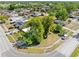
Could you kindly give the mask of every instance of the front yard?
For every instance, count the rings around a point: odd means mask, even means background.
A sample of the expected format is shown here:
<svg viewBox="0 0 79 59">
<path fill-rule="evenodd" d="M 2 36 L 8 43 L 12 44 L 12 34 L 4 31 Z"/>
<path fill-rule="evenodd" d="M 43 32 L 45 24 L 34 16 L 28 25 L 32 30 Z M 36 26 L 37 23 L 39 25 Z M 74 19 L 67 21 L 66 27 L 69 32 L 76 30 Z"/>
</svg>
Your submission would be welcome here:
<svg viewBox="0 0 79 59">
<path fill-rule="evenodd" d="M 31 53 L 36 54 L 40 54 L 44 53 L 44 49 L 42 48 L 38 48 L 30 47 L 26 49 L 17 49 L 18 51 L 26 53 L 30 53 L 33 54 Z"/>
<path fill-rule="evenodd" d="M 11 35 L 9 35 L 7 36 L 10 42 L 14 42 L 14 41 L 18 40 L 18 37 L 21 37 L 23 33 L 24 32 L 19 32 L 21 31 L 14 33 Z"/>
<path fill-rule="evenodd" d="M 54 43 L 61 38 L 58 36 L 58 34 L 51 33 L 49 34 L 47 39 L 42 40 L 40 44 L 36 46 L 32 47 L 28 47 L 24 49 L 21 49 L 15 48 L 19 51 L 29 53 L 35 53 L 40 54 L 46 52 L 46 53 L 49 52 L 53 51 L 54 50 L 61 45 L 61 44 L 65 41 L 61 40 L 55 44 Z M 13 42 L 17 40 L 19 36 L 20 37 L 21 37 L 23 33 L 24 32 L 19 31 L 19 32 L 13 34 L 9 36 L 8 37 L 11 43 L 12 42 Z M 65 29 L 67 33 L 68 37 L 70 37 L 73 33 L 70 31 Z M 45 48 L 48 47 L 50 48 Z M 50 46 L 52 47 L 49 47 Z M 45 51 L 45 50 L 46 50 L 47 51 Z"/>
<path fill-rule="evenodd" d="M 7 36 L 10 42 L 14 42 L 14 37 L 13 39 L 11 35 L 10 35 L 8 36 Z"/>
<path fill-rule="evenodd" d="M 40 44 L 32 47 L 28 47 L 24 49 L 19 49 L 17 48 L 17 50 L 21 51 L 28 52 L 28 53 L 44 53 L 45 50 L 46 49 L 46 52 L 50 52 L 52 51 L 61 45 L 64 41 L 60 40 L 57 44 L 54 44 L 58 40 L 61 38 L 58 36 L 59 35 L 51 32 L 51 33 L 48 33 L 48 37 L 46 39 L 43 39 L 40 43 Z M 12 43 L 15 42 L 16 40 L 18 40 L 19 37 L 22 37 L 22 35 L 25 33 L 19 30 L 18 32 L 14 33 L 11 34 L 11 35 L 8 35 L 8 38 L 9 38 L 10 42 L 12 42 Z M 63 30 L 66 32 L 67 35 L 69 35 L 67 36 L 67 39 L 68 37 L 72 36 L 73 32 L 70 31 L 66 29 Z M 6 23 L 7 26 L 9 26 L 9 25 L 12 26 L 12 25 L 9 24 L 9 23 L 8 24 Z M 46 47 L 49 47 L 50 45 L 51 47 L 46 49 Z M 67 27 L 70 26 L 69 24 Z M 13 29 L 15 29 L 14 27 Z M 6 27 L 9 28 L 9 27 Z M 25 25 L 24 26 L 25 27 Z M 72 27 L 73 28 L 73 27 Z M 54 45 L 53 45 L 54 44 Z M 51 45 L 52 45 L 52 46 Z"/>
<path fill-rule="evenodd" d="M 37 46 L 42 47 L 46 47 L 51 45 L 59 39 L 59 36 L 57 34 L 51 33 L 48 35 L 48 38 L 41 41 L 41 43 Z"/>
<path fill-rule="evenodd" d="M 59 39 L 59 36 L 57 34 L 51 33 L 49 34 L 47 39 L 43 39 L 39 45 L 37 46 L 40 47 L 45 47 L 49 46 L 55 42 Z M 23 33 L 24 32 L 19 32 L 21 31 L 18 32 L 8 36 L 9 39 L 12 43 L 13 41 L 18 39 L 18 37 L 21 37 Z M 12 37 L 13 37 L 13 38 L 12 39 Z"/>
</svg>

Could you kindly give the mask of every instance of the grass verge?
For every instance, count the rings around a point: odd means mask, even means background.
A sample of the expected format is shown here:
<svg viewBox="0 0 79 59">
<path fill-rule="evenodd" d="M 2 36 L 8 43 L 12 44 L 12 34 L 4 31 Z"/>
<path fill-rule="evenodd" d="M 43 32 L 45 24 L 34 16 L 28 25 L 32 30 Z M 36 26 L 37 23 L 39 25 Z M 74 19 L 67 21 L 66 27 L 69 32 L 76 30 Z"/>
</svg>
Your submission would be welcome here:
<svg viewBox="0 0 79 59">
<path fill-rule="evenodd" d="M 13 38 L 9 35 L 10 36 L 7 36 L 10 42 L 14 42 Z"/>
<path fill-rule="evenodd" d="M 58 47 L 64 42 L 62 41 L 60 41 L 60 42 L 51 47 L 46 50 L 46 54 L 48 52 L 50 52 L 54 50 Z"/>
<path fill-rule="evenodd" d="M 79 54 L 79 44 L 76 49 L 75 49 L 71 55 L 71 57 L 77 57 Z"/>
<path fill-rule="evenodd" d="M 44 49 L 42 48 L 32 48 L 30 47 L 26 49 L 19 49 L 17 50 L 25 53 L 30 53 L 33 54 L 31 53 L 36 54 L 40 54 L 44 53 Z"/>
</svg>

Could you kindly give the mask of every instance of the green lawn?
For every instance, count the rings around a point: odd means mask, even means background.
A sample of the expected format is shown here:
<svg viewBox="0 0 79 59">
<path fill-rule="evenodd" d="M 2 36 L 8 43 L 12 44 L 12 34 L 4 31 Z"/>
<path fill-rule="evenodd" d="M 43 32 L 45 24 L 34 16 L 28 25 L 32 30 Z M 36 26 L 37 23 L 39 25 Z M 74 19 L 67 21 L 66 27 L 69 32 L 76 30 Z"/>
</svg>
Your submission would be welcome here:
<svg viewBox="0 0 79 59">
<path fill-rule="evenodd" d="M 68 37 L 73 35 L 73 32 L 69 31 L 71 30 L 63 29 L 66 33 L 68 36 Z"/>
<path fill-rule="evenodd" d="M 55 42 L 59 39 L 59 36 L 56 34 L 52 33 L 48 35 L 47 39 L 43 39 L 41 42 L 38 46 L 41 47 L 45 47 L 49 46 Z"/>
<path fill-rule="evenodd" d="M 79 44 L 76 49 L 75 49 L 71 55 L 71 57 L 77 57 L 79 54 Z"/>
<path fill-rule="evenodd" d="M 44 49 L 40 48 L 29 48 L 27 49 L 28 53 L 43 53 L 44 51 Z"/>
<path fill-rule="evenodd" d="M 79 30 L 79 25 L 78 27 L 79 23 L 76 21 L 74 22 L 73 20 L 71 23 L 66 25 L 67 26 L 64 26 L 68 28 L 76 31 L 78 28 Z"/>
<path fill-rule="evenodd" d="M 10 35 L 8 36 L 7 36 L 10 42 L 14 42 L 14 40 Z"/>
<path fill-rule="evenodd" d="M 19 36 L 20 37 L 21 37 L 23 33 L 20 31 L 19 32 L 12 34 L 13 38 L 15 38 L 15 40 L 17 40 Z"/>
<path fill-rule="evenodd" d="M 44 49 L 42 48 L 30 47 L 29 48 L 23 49 L 16 49 L 19 51 L 26 53 L 32 53 L 35 54 L 33 53 L 38 54 L 44 53 Z"/>
<path fill-rule="evenodd" d="M 24 50 L 25 52 L 32 53 L 43 53 L 44 51 L 44 49 L 40 49 L 40 47 L 46 47 L 51 45 L 56 42 L 59 38 L 59 36 L 57 34 L 51 33 L 48 35 L 48 38 L 41 41 L 41 42 L 38 46 L 39 48 L 34 47 L 34 48 L 21 49 L 19 49 L 20 51 Z M 10 42 L 13 42 L 13 38 L 16 40 L 17 39 L 19 39 L 17 38 L 23 35 L 21 34 L 25 34 L 24 33 L 20 31 L 16 33 L 15 33 L 12 35 L 13 37 L 14 38 L 9 37 Z M 60 42 L 47 49 L 46 52 L 50 52 L 57 48 L 58 47 L 64 42 L 62 41 L 60 41 Z M 66 29 L 67 33 L 71 33 L 71 32 L 67 30 Z"/>
<path fill-rule="evenodd" d="M 61 41 L 59 42 L 46 50 L 46 52 L 50 52 L 54 50 L 61 45 L 64 41 Z"/>
<path fill-rule="evenodd" d="M 23 33 L 24 32 L 19 32 L 15 33 L 11 35 L 9 35 L 7 36 L 10 42 L 14 42 L 14 40 L 17 40 L 19 36 L 20 37 L 21 37 Z"/>
</svg>

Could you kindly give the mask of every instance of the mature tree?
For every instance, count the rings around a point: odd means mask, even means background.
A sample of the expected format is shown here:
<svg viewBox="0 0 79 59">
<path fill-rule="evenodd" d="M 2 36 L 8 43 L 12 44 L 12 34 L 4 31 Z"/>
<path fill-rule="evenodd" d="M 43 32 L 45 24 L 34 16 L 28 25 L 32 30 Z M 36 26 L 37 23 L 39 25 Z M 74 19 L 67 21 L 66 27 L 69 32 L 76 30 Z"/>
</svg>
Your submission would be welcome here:
<svg viewBox="0 0 79 59">
<path fill-rule="evenodd" d="M 49 29 L 53 23 L 54 17 L 52 16 L 47 16 L 42 19 L 42 23 L 44 28 L 44 36 L 43 34 L 44 38 L 47 38 L 49 30 Z"/>
<path fill-rule="evenodd" d="M 15 8 L 15 4 L 10 4 L 8 9 L 10 10 L 14 10 Z"/>
<path fill-rule="evenodd" d="M 47 36 L 50 30 L 53 30 L 53 27 L 51 29 L 52 24 L 53 25 L 54 17 L 50 16 L 46 16 L 44 17 L 36 17 L 32 18 L 26 25 L 23 26 L 29 27 L 30 26 L 31 27 L 30 31 L 26 33 L 22 36 L 26 37 L 22 40 L 25 42 L 29 45 L 34 45 L 38 44 L 43 40 L 41 39 L 47 38 Z M 25 40 L 25 38 L 26 38 L 26 39 Z"/>
<path fill-rule="evenodd" d="M 44 29 L 40 19 L 41 18 L 37 17 L 31 20 L 33 21 L 32 24 L 32 30 L 31 28 L 32 33 L 37 39 L 38 42 L 40 42 L 43 38 Z"/>
<path fill-rule="evenodd" d="M 57 19 L 59 20 L 63 20 L 63 21 L 67 20 L 68 16 L 68 14 L 66 10 L 67 9 L 63 9 L 59 10 L 56 14 Z"/>
<path fill-rule="evenodd" d="M 60 33 L 62 29 L 62 26 L 59 24 L 57 24 L 54 30 L 55 33 Z"/>
<path fill-rule="evenodd" d="M 64 4 L 66 9 L 67 9 L 68 12 L 74 11 L 74 10 L 78 9 L 78 8 L 75 2 L 74 3 L 72 2 L 68 2 L 70 3 L 66 3 Z"/>
<path fill-rule="evenodd" d="M 33 17 L 27 25 L 28 26 L 30 26 L 31 23 L 31 28 L 29 32 L 28 32 L 23 35 L 24 39 L 23 37 L 23 42 L 27 42 L 25 43 L 29 45 L 27 46 L 31 45 L 35 45 L 40 43 L 43 38 L 43 35 L 44 31 L 43 26 L 41 22 L 39 17 L 35 17 L 34 19 Z"/>
</svg>

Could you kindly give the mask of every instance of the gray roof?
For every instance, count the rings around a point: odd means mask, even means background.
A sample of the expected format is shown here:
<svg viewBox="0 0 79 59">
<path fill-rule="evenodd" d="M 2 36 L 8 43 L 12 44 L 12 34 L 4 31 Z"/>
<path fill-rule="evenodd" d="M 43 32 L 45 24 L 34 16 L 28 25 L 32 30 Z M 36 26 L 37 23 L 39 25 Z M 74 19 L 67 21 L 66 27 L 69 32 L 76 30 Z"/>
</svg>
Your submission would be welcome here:
<svg viewBox="0 0 79 59">
<path fill-rule="evenodd" d="M 13 17 L 9 18 L 11 19 L 11 22 L 25 22 L 25 18 L 21 17 L 17 16 L 19 17 Z"/>
</svg>

